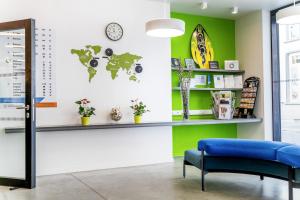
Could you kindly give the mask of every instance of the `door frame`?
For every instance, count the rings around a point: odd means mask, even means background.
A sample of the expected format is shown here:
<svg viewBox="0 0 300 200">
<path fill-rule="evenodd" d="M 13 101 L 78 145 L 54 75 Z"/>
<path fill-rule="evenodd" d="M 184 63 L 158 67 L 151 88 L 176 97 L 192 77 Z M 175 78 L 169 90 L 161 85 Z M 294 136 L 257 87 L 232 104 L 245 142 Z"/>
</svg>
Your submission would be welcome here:
<svg viewBox="0 0 300 200">
<path fill-rule="evenodd" d="M 10 186 L 14 187 L 33 188 L 36 186 L 36 125 L 35 120 L 36 116 L 35 105 L 35 19 L 25 19 L 23 20 L 14 21 L 8 22 L 0 23 L 0 31 L 6 30 L 21 29 L 25 29 L 25 92 L 25 105 L 29 105 L 29 109 L 24 111 L 25 123 L 25 179 L 9 178 L 4 177 L 0 177 L 0 185 Z"/>
<path fill-rule="evenodd" d="M 277 23 L 276 22 L 276 13 L 281 9 L 277 9 L 272 11 L 271 12 L 271 62 L 272 66 L 271 70 L 272 74 L 272 107 L 273 113 L 272 117 L 273 125 L 273 141 L 281 141 L 281 115 L 280 94 L 280 70 L 279 49 L 279 27 Z"/>
</svg>

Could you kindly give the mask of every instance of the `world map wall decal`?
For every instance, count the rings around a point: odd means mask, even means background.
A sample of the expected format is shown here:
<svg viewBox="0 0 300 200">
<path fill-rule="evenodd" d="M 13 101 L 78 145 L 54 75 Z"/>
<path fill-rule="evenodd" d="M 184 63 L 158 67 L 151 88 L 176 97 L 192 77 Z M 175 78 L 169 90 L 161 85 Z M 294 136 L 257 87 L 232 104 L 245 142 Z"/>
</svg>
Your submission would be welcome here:
<svg viewBox="0 0 300 200">
<path fill-rule="evenodd" d="M 93 45 L 95 46 L 90 45 L 86 45 L 85 48 L 86 49 L 78 49 L 80 50 L 75 49 L 71 49 L 71 52 L 72 54 L 76 54 L 78 56 L 79 60 L 83 66 L 87 68 L 87 71 L 89 75 L 89 82 L 91 82 L 91 81 L 96 74 L 97 72 L 96 66 L 91 63 L 93 63 L 92 60 L 96 60 L 97 57 L 96 57 L 101 51 L 102 47 L 98 45 Z"/>
<path fill-rule="evenodd" d="M 129 80 L 132 81 L 139 82 L 137 75 L 135 71 L 135 66 L 142 58 L 141 56 L 132 54 L 127 52 L 119 55 L 115 54 L 113 54 L 110 56 L 102 57 L 102 59 L 106 59 L 107 60 L 106 67 L 106 71 L 110 72 L 111 77 L 114 81 L 117 78 L 120 71 L 125 71 L 128 76 L 129 76 Z M 81 49 L 71 49 L 71 54 L 77 55 L 80 62 L 84 67 L 86 67 L 89 77 L 89 82 L 91 82 L 93 78 L 94 78 L 98 71 L 98 64 L 99 64 L 98 60 L 101 59 L 100 55 L 102 48 L 100 45 L 86 45 L 85 48 Z"/>
</svg>

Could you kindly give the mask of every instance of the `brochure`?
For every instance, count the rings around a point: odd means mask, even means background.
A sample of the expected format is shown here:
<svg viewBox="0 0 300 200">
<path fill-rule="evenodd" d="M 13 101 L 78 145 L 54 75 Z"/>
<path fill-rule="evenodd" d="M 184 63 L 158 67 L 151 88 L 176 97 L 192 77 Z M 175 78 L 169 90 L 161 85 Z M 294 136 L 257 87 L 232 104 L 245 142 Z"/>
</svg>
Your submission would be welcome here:
<svg viewBox="0 0 300 200">
<path fill-rule="evenodd" d="M 225 88 L 235 88 L 235 80 L 233 75 L 224 75 L 224 82 Z"/>
<path fill-rule="evenodd" d="M 234 88 L 243 88 L 243 79 L 242 75 L 238 75 L 234 76 Z"/>
<path fill-rule="evenodd" d="M 224 79 L 223 75 L 213 75 L 214 77 L 214 88 L 224 88 Z"/>
</svg>

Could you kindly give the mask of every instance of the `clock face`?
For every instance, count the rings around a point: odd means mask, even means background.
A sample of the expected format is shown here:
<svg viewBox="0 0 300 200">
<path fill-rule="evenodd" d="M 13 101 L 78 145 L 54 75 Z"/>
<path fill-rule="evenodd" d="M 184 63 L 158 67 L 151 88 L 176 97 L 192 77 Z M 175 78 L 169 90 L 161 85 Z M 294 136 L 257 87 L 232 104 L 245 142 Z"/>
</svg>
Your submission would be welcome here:
<svg viewBox="0 0 300 200">
<path fill-rule="evenodd" d="M 111 23 L 107 25 L 106 29 L 106 33 L 107 37 L 111 40 L 116 41 L 121 39 L 123 35 L 123 30 L 121 26 L 117 23 Z"/>
</svg>

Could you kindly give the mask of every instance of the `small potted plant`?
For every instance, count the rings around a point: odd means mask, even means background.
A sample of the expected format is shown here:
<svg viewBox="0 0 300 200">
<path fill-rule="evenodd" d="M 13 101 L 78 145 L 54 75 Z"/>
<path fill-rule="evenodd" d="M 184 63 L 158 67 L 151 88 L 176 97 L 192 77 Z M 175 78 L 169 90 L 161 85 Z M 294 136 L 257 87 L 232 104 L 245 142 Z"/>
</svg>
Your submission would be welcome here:
<svg viewBox="0 0 300 200">
<path fill-rule="evenodd" d="M 93 115 L 95 115 L 94 110 L 95 112 L 95 108 L 89 106 L 90 101 L 86 99 L 84 99 L 74 102 L 79 105 L 79 110 L 78 112 L 81 116 L 81 121 L 83 126 L 86 126 L 90 124 L 90 117 Z"/>
<path fill-rule="evenodd" d="M 142 119 L 142 115 L 147 112 L 149 112 L 151 111 L 147 109 L 145 104 L 141 101 L 138 101 L 138 99 L 134 100 L 131 100 L 132 104 L 133 105 L 129 107 L 132 108 L 134 112 L 133 115 L 134 113 L 134 121 L 136 124 L 141 123 Z"/>
</svg>

